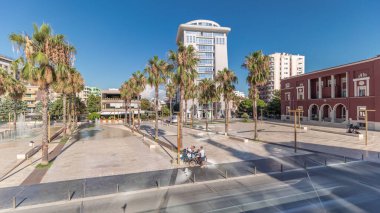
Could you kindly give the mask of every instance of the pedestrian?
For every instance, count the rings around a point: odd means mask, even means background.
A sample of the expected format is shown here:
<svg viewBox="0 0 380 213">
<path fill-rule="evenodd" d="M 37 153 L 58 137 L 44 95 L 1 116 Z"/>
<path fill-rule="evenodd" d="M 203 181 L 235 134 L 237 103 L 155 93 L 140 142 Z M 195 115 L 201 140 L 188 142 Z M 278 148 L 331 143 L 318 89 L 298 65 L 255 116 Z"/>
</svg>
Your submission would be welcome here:
<svg viewBox="0 0 380 213">
<path fill-rule="evenodd" d="M 201 146 L 199 152 L 200 161 L 201 167 L 203 166 L 203 162 L 204 162 L 206 158 L 205 151 L 203 147 L 204 146 Z"/>
</svg>

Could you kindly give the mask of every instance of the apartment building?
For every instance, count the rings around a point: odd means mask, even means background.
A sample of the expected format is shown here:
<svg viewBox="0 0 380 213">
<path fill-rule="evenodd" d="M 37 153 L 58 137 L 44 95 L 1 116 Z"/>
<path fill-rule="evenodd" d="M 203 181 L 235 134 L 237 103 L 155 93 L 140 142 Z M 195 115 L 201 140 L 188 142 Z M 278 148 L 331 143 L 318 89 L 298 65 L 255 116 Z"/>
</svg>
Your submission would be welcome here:
<svg viewBox="0 0 380 213">
<path fill-rule="evenodd" d="M 92 95 L 96 96 L 101 97 L 102 93 L 102 92 L 99 88 L 95 87 L 85 86 L 83 90 L 84 91 L 81 91 L 78 95 L 78 96 L 86 105 L 88 97 L 91 95 Z"/>
<path fill-rule="evenodd" d="M 265 100 L 263 101 L 268 102 L 272 99 L 275 90 L 280 90 L 281 86 L 281 80 L 290 77 L 300 75 L 305 73 L 305 56 L 299 55 L 294 55 L 286 53 L 275 53 L 269 55 L 270 65 L 269 67 L 270 71 L 270 77 L 266 85 L 259 88 L 259 93 L 260 99 Z"/>
</svg>

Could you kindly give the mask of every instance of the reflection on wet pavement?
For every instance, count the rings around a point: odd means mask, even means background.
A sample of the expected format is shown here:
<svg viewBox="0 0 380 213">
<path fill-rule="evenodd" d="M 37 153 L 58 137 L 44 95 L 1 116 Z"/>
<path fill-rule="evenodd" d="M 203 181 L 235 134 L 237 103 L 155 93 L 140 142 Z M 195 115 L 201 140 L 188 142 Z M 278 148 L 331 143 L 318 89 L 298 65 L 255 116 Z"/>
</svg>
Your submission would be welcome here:
<svg viewBox="0 0 380 213">
<path fill-rule="evenodd" d="M 74 136 L 75 140 L 97 140 L 101 139 L 118 138 L 127 137 L 132 135 L 128 132 L 124 130 L 105 126 L 93 125 L 85 125 L 79 132 L 79 133 Z"/>
</svg>

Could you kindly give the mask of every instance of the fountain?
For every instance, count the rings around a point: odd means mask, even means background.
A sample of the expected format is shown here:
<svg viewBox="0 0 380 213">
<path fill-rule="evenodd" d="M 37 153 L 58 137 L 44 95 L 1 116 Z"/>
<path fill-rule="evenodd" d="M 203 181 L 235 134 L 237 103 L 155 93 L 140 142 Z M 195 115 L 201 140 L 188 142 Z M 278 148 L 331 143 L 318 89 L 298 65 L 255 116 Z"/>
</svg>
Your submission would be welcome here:
<svg viewBox="0 0 380 213">
<path fill-rule="evenodd" d="M 38 132 L 35 128 L 41 126 L 39 125 L 34 124 L 29 125 L 25 118 L 25 114 L 24 113 L 20 113 L 17 117 L 16 128 L 15 130 L 14 127 L 13 122 L 8 123 L 6 126 L 3 126 L 3 129 L 0 129 L 0 142 L 13 141 L 14 141 L 18 139 L 22 139 L 37 136 L 39 131 Z"/>
</svg>

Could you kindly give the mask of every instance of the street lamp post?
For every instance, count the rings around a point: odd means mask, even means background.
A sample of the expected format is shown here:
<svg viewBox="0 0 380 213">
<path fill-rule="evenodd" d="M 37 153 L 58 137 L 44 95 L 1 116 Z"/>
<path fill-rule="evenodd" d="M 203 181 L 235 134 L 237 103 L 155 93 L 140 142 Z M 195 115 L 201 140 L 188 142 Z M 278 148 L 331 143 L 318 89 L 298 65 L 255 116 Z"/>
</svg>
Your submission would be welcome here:
<svg viewBox="0 0 380 213">
<path fill-rule="evenodd" d="M 374 112 L 377 110 L 369 110 L 365 109 L 367 110 L 362 110 L 360 111 L 365 112 L 365 132 L 366 130 L 365 135 L 365 144 L 367 147 L 368 141 L 368 112 Z"/>
<path fill-rule="evenodd" d="M 298 121 L 297 123 L 298 117 L 297 119 L 298 114 L 300 115 L 303 110 L 299 109 L 295 109 L 297 110 L 289 110 L 289 112 L 293 112 L 294 114 L 294 151 L 296 154 L 297 150 L 297 125 Z"/>
</svg>

